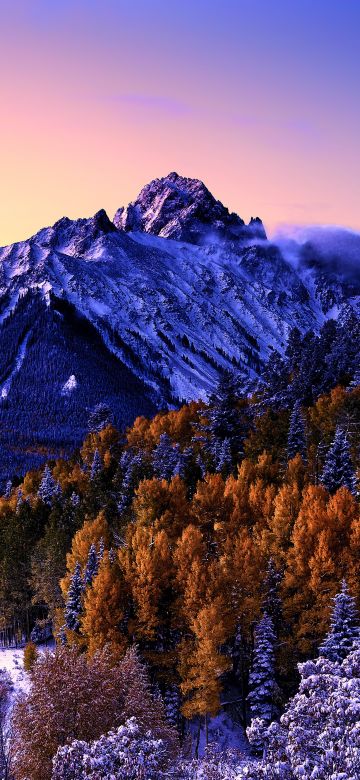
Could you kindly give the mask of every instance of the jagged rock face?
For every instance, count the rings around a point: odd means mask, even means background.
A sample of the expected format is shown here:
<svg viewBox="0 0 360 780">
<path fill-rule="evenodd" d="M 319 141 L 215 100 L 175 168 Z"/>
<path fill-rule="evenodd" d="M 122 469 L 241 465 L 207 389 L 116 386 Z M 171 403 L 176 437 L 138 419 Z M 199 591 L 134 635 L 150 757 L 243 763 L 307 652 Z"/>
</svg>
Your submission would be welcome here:
<svg viewBox="0 0 360 780">
<path fill-rule="evenodd" d="M 119 230 L 103 210 L 90 219 L 61 219 L 28 240 L 0 249 L 0 447 L 8 474 L 32 465 L 32 461 L 14 460 L 13 445 L 24 428 L 22 455 L 30 449 L 56 452 L 67 443 L 70 449 L 83 438 L 87 410 L 100 401 L 110 405 L 120 426 L 130 423 L 136 414 L 146 414 L 180 400 L 207 398 L 213 390 L 222 368 L 233 368 L 245 382 L 258 375 L 273 349 L 284 351 L 290 328 L 297 326 L 301 332 L 319 329 L 327 315 L 336 315 L 342 305 L 360 306 L 357 264 L 352 259 L 347 272 L 338 273 L 337 265 L 307 248 L 292 263 L 281 249 L 264 239 L 262 223 L 253 219 L 249 226 L 218 203 L 201 183 L 172 174 L 145 187 L 137 202 L 119 215 Z"/>
<path fill-rule="evenodd" d="M 199 180 L 182 177 L 174 172 L 163 178 L 154 180 L 143 188 L 135 202 L 117 210 L 113 221 L 116 227 L 127 232 L 141 231 L 166 238 L 193 243 L 211 242 L 217 239 L 240 240 L 267 239 L 261 220 L 253 217 L 247 227 L 244 222 L 237 214 L 231 213 L 221 202 L 216 200 L 203 183 Z"/>
</svg>

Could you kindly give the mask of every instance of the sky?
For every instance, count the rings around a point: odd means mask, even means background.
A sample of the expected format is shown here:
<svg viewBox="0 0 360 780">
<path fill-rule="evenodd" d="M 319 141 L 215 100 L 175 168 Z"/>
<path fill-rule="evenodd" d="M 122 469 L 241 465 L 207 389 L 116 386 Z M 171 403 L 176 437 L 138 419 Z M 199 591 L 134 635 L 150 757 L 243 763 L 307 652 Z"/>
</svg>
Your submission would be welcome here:
<svg viewBox="0 0 360 780">
<path fill-rule="evenodd" d="M 261 216 L 270 235 L 281 225 L 336 224 L 360 230 L 360 46 L 360 0 L 0 0 L 0 246 L 26 238 L 65 215 L 74 218 L 89 216 L 104 207 L 111 218 L 118 207 L 133 200 L 146 182 L 175 170 L 182 175 L 202 179 L 217 198 L 247 221 L 253 216 Z"/>
</svg>

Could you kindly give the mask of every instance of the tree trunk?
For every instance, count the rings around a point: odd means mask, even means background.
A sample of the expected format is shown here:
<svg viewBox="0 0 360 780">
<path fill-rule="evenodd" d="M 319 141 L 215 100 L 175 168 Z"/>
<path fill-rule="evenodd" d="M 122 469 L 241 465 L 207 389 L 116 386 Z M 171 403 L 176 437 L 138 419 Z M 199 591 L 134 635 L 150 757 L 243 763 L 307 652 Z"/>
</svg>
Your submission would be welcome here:
<svg viewBox="0 0 360 780">
<path fill-rule="evenodd" d="M 200 737 L 201 727 L 201 716 L 199 716 L 199 722 L 197 736 L 195 748 L 195 756 L 196 760 L 198 758 L 199 750 Z"/>
</svg>

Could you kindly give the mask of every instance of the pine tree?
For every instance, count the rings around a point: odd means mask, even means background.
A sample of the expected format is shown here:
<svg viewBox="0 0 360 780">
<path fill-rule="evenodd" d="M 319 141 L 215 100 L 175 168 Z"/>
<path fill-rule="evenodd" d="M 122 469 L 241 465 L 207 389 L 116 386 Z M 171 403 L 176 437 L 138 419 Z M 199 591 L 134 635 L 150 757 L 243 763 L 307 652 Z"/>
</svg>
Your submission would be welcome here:
<svg viewBox="0 0 360 780">
<path fill-rule="evenodd" d="M 283 359 L 277 351 L 273 351 L 271 354 L 267 364 L 263 373 L 263 378 L 267 387 L 266 395 L 275 398 L 282 403 L 287 398 L 289 391 L 289 386 L 288 377 L 289 371 L 287 363 Z"/>
<path fill-rule="evenodd" d="M 18 514 L 24 502 L 23 497 L 23 492 L 21 488 L 18 489 L 17 498 L 16 507 L 16 511 Z"/>
<path fill-rule="evenodd" d="M 348 440 L 344 431 L 339 427 L 337 427 L 334 440 L 327 454 L 322 474 L 320 480 L 330 493 L 334 493 L 341 487 L 346 487 L 349 491 L 355 495 L 357 491 L 355 474 L 350 454 L 350 450 Z"/>
<path fill-rule="evenodd" d="M 67 643 L 66 629 L 66 625 L 64 623 L 60 628 L 57 636 L 59 640 L 60 644 L 60 645 L 65 646 Z"/>
<path fill-rule="evenodd" d="M 6 484 L 6 487 L 4 495 L 5 499 L 9 499 L 11 495 L 12 485 L 12 481 L 10 480 L 8 480 Z"/>
<path fill-rule="evenodd" d="M 41 481 L 39 486 L 38 495 L 45 504 L 51 505 L 54 495 L 56 491 L 56 483 L 52 475 L 50 467 L 46 464 Z"/>
<path fill-rule="evenodd" d="M 360 387 L 360 367 L 356 368 L 352 379 L 348 387 L 349 390 L 353 390 Z"/>
<path fill-rule="evenodd" d="M 346 656 L 350 653 L 353 648 L 354 642 L 360 640 L 360 634 L 359 617 L 354 598 L 349 594 L 346 582 L 343 579 L 341 591 L 333 598 L 333 609 L 331 618 L 330 629 L 319 649 L 319 654 L 333 662 L 342 662 Z"/>
<path fill-rule="evenodd" d="M 170 481 L 176 470 L 179 459 L 180 449 L 178 444 L 173 445 L 169 436 L 166 432 L 160 435 L 159 443 L 153 452 L 153 466 L 155 475 L 160 479 L 164 479 Z"/>
<path fill-rule="evenodd" d="M 55 484 L 54 493 L 54 499 L 60 501 L 63 495 L 61 486 L 59 481 L 58 480 Z"/>
<path fill-rule="evenodd" d="M 224 477 L 228 476 L 232 470 L 232 462 L 231 443 L 229 438 L 226 438 L 222 441 L 215 442 L 215 443 L 212 447 L 212 453 L 216 472 L 220 472 Z"/>
<path fill-rule="evenodd" d="M 94 453 L 93 461 L 92 462 L 90 476 L 91 480 L 94 480 L 101 473 L 103 465 L 101 456 L 97 448 Z"/>
<path fill-rule="evenodd" d="M 164 698 L 164 705 L 165 709 L 166 717 L 169 723 L 176 728 L 179 728 L 181 717 L 180 709 L 181 701 L 180 691 L 176 685 L 172 685 L 171 687 L 166 690 Z"/>
<path fill-rule="evenodd" d="M 72 506 L 75 507 L 79 506 L 80 502 L 80 496 L 75 492 L 73 492 L 70 497 L 70 501 Z"/>
<path fill-rule="evenodd" d="M 93 409 L 89 416 L 88 423 L 88 428 L 90 432 L 100 432 L 104 428 L 111 424 L 112 420 L 112 415 L 110 410 L 108 406 L 104 403 L 99 403 Z"/>
<path fill-rule="evenodd" d="M 120 494 L 118 503 L 118 507 L 120 514 L 130 506 L 134 496 L 135 491 L 141 480 L 148 478 L 152 476 L 152 469 L 149 460 L 141 450 L 134 452 L 131 448 L 124 451 L 120 459 L 118 474 L 114 477 L 115 486 L 118 481 L 121 480 Z"/>
<path fill-rule="evenodd" d="M 199 453 L 196 459 L 196 466 L 198 467 L 200 474 L 200 479 L 204 479 L 206 472 L 206 466 L 203 458 L 201 453 Z"/>
<path fill-rule="evenodd" d="M 99 559 L 96 548 L 95 544 L 91 544 L 90 548 L 84 576 L 84 582 L 86 586 L 91 586 L 93 581 L 97 574 L 99 566 Z"/>
<path fill-rule="evenodd" d="M 290 331 L 285 352 L 285 356 L 287 360 L 287 365 L 290 373 L 294 373 L 298 368 L 301 360 L 302 346 L 302 337 L 299 328 L 295 327 Z"/>
<path fill-rule="evenodd" d="M 299 452 L 304 462 L 306 459 L 306 440 L 304 420 L 301 410 L 300 402 L 298 400 L 294 406 L 290 418 L 287 445 L 287 459 L 291 461 Z"/>
<path fill-rule="evenodd" d="M 80 563 L 76 563 L 75 569 L 70 581 L 70 585 L 65 608 L 65 624 L 67 629 L 78 633 L 80 628 L 80 621 L 79 619 L 82 612 L 82 605 L 83 583 Z"/>
<path fill-rule="evenodd" d="M 249 689 L 248 700 L 251 721 L 256 718 L 262 720 L 265 724 L 269 724 L 273 718 L 276 710 L 275 703 L 277 691 L 277 685 L 275 679 L 275 648 L 276 638 L 274 630 L 272 618 L 265 613 L 257 625 L 255 631 L 255 640 L 253 660 L 249 680 Z"/>
<path fill-rule="evenodd" d="M 273 558 L 270 558 L 268 564 L 263 585 L 263 591 L 264 595 L 263 602 L 263 611 L 272 619 L 274 628 L 278 632 L 282 622 L 282 602 L 279 593 L 282 580 L 282 573 L 277 569 Z"/>
<path fill-rule="evenodd" d="M 208 424 L 206 428 L 209 438 L 207 447 L 214 460 L 218 460 L 218 452 L 219 444 L 222 444 L 226 439 L 226 450 L 230 450 L 232 460 L 237 458 L 242 449 L 242 430 L 241 419 L 238 407 L 239 390 L 237 381 L 232 371 L 225 370 L 221 376 L 214 393 L 210 399 L 210 406 L 207 412 Z"/>
<path fill-rule="evenodd" d="M 191 469 L 194 467 L 193 459 L 194 461 L 194 453 L 192 448 L 188 447 L 182 452 L 178 450 L 178 459 L 175 467 L 173 472 L 173 476 L 178 476 L 183 479 L 187 480 L 190 476 Z"/>
</svg>

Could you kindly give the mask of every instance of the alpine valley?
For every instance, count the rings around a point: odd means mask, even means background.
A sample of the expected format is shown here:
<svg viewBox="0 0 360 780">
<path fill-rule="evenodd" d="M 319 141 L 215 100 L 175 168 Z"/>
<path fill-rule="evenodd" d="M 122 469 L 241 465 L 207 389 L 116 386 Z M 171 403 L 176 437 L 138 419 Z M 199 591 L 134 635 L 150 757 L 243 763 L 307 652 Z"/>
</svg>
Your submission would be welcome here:
<svg viewBox="0 0 360 780">
<path fill-rule="evenodd" d="M 172 173 L 145 186 L 135 201 L 117 211 L 112 222 L 103 209 L 91 218 L 72 221 L 65 217 L 25 241 L 0 249 L 0 404 L 1 480 L 40 464 L 45 459 L 70 452 L 84 437 L 89 412 L 100 402 L 108 404 L 121 430 L 139 415 L 148 415 L 193 399 L 208 399 L 222 370 L 228 367 L 235 371 L 244 389 L 259 376 L 272 353 L 283 353 L 291 330 L 318 332 L 327 319 L 340 317 L 350 308 L 358 310 L 360 299 L 360 275 L 353 270 L 360 257 L 360 236 L 343 231 L 310 231 L 305 237 L 283 240 L 278 244 L 268 240 L 261 219 L 253 218 L 248 225 L 214 198 L 202 182 Z"/>
</svg>

